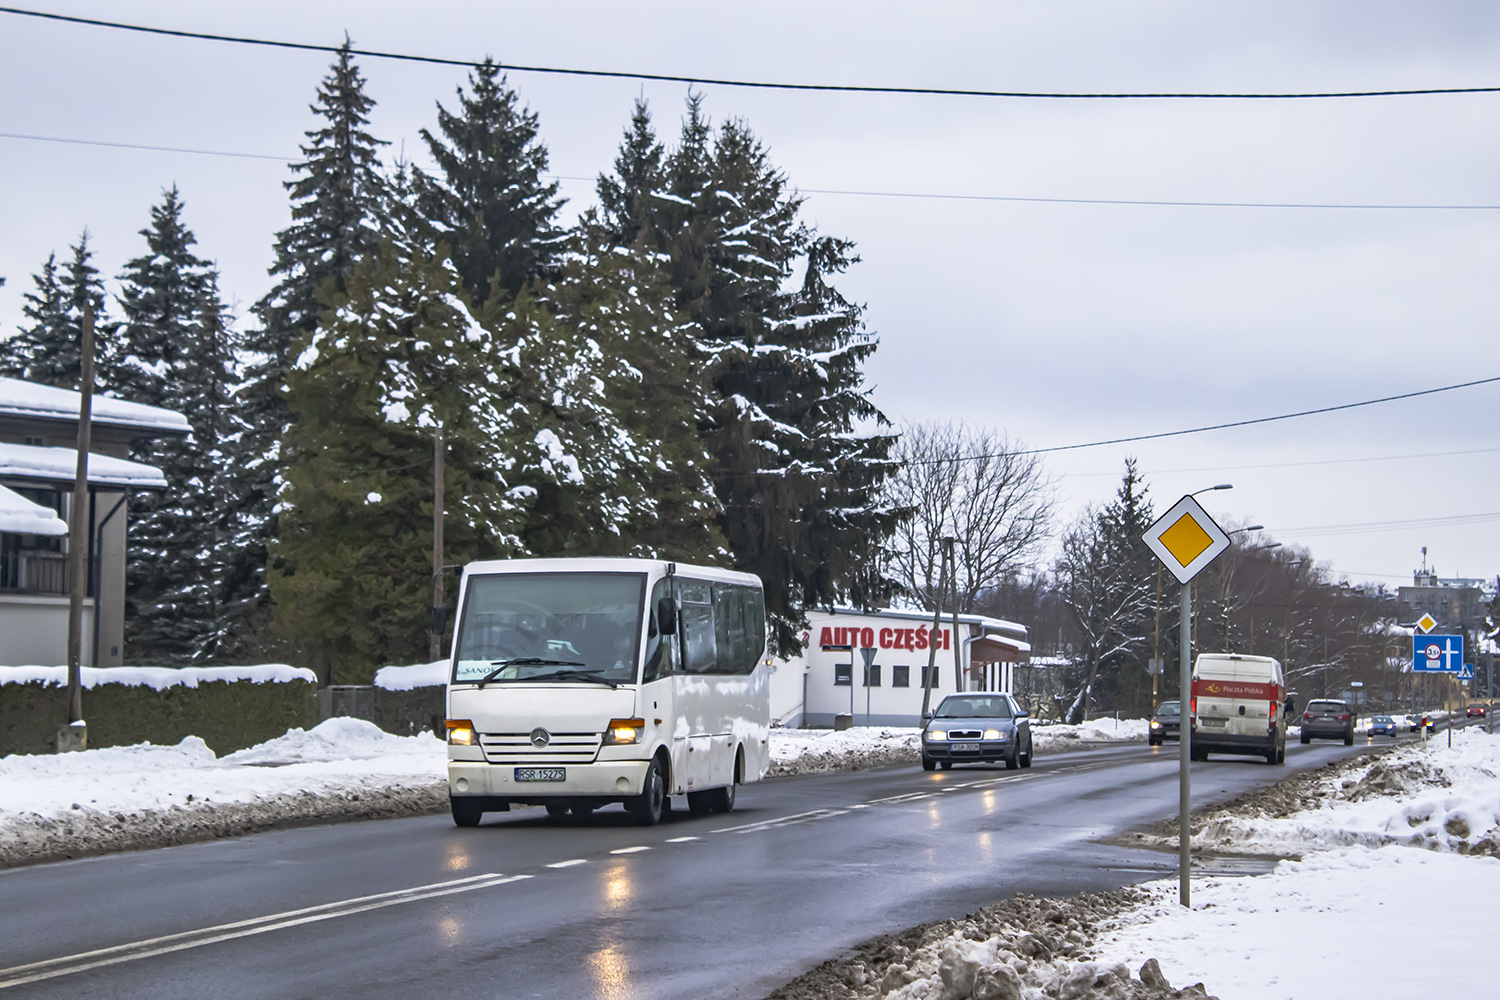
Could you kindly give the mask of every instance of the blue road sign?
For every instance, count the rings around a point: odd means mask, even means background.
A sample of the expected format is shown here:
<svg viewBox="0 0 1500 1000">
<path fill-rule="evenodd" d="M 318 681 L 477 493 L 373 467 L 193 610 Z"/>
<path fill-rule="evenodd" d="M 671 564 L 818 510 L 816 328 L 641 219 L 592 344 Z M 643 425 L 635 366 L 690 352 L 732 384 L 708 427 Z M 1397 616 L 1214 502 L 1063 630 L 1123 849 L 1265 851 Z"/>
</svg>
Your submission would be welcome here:
<svg viewBox="0 0 1500 1000">
<path fill-rule="evenodd" d="M 1472 680 L 1474 676 L 1473 667 L 1473 663 L 1465 663 L 1459 673 L 1458 676 L 1460 680 Z"/>
<path fill-rule="evenodd" d="M 1464 663 L 1464 644 L 1462 635 L 1419 635 L 1414 637 L 1412 671 L 1417 672 L 1427 672 L 1460 674 Z"/>
</svg>

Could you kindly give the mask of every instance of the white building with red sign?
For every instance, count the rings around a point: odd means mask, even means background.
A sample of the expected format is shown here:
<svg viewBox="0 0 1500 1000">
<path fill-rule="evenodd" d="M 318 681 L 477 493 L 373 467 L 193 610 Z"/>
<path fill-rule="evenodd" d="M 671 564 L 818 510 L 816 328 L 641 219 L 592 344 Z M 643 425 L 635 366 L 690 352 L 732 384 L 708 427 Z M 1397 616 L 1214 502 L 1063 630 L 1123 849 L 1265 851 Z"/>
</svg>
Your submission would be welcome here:
<svg viewBox="0 0 1500 1000">
<path fill-rule="evenodd" d="M 1026 625 L 975 615 L 959 615 L 956 635 L 952 615 L 945 615 L 934 630 L 932 612 L 881 610 L 867 613 L 840 609 L 830 612 L 810 612 L 802 655 L 774 663 L 771 690 L 773 720 L 786 727 L 832 727 L 839 715 L 851 716 L 854 725 L 919 726 L 925 678 L 935 652 L 931 704 L 934 708 L 945 695 L 960 691 L 1011 691 L 1015 664 L 1027 661 L 1030 651 Z"/>
</svg>

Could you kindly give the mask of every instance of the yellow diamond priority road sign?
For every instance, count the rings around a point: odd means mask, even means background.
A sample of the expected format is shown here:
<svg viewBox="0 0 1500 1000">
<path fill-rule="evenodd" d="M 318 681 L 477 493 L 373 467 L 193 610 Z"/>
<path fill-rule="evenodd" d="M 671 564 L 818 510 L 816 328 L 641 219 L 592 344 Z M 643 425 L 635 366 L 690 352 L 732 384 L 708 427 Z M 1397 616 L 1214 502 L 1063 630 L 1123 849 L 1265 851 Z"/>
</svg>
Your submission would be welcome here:
<svg viewBox="0 0 1500 1000">
<path fill-rule="evenodd" d="M 1187 583 L 1231 544 L 1228 536 L 1203 509 L 1192 496 L 1184 496 L 1148 529 L 1142 538 L 1180 582 Z"/>
<path fill-rule="evenodd" d="M 1439 624 L 1435 618 L 1429 613 L 1425 613 L 1417 622 L 1417 626 L 1423 634 L 1430 633 Z"/>
</svg>

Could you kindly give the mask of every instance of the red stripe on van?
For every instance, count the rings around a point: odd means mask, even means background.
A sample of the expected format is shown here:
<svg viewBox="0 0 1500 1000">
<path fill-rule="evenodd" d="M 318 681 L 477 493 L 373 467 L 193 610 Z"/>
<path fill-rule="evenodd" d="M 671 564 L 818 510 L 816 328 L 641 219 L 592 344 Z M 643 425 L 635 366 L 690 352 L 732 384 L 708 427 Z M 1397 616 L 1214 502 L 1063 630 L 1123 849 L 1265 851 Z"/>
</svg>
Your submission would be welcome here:
<svg viewBox="0 0 1500 1000">
<path fill-rule="evenodd" d="M 1197 697 L 1243 699 L 1256 699 L 1268 701 L 1281 701 L 1279 686 L 1273 684 L 1202 679 L 1192 681 L 1192 695 Z"/>
</svg>

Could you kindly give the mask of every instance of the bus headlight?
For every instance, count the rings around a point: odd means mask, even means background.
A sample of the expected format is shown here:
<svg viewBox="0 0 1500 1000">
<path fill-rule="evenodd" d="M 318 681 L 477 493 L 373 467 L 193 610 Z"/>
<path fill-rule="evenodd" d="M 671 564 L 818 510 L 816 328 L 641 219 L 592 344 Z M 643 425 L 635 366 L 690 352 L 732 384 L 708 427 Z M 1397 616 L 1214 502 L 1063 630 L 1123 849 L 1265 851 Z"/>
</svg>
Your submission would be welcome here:
<svg viewBox="0 0 1500 1000">
<path fill-rule="evenodd" d="M 927 739 L 931 741 L 947 741 L 947 735 L 946 731 L 940 730 L 932 730 L 927 735 Z"/>
<path fill-rule="evenodd" d="M 450 719 L 446 721 L 448 743 L 455 745 L 472 746 L 477 742 L 475 730 L 472 722 L 468 720 L 456 720 Z"/>
<path fill-rule="evenodd" d="M 637 718 L 629 719 L 615 719 L 610 721 L 604 735 L 603 742 L 604 746 L 639 744 L 645 723 L 643 719 Z"/>
<path fill-rule="evenodd" d="M 985 740 L 999 740 L 1003 738 L 1002 733 L 997 729 L 988 729 L 984 731 L 983 738 Z"/>
</svg>

